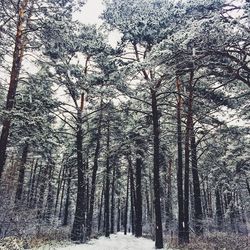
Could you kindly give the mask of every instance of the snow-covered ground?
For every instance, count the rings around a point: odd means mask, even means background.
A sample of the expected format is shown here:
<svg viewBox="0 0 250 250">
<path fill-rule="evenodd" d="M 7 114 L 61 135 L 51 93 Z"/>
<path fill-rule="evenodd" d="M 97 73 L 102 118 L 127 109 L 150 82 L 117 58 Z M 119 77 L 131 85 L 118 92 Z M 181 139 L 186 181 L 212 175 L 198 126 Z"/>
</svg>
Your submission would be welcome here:
<svg viewBox="0 0 250 250">
<path fill-rule="evenodd" d="M 44 248 L 43 249 L 67 250 L 154 250 L 154 242 L 151 240 L 143 238 L 136 238 L 130 234 L 125 236 L 121 233 L 117 233 L 119 234 L 111 235 L 110 238 L 101 237 L 98 239 L 94 239 L 89 242 L 85 244 L 74 245 L 70 245 L 62 247 Z"/>
</svg>

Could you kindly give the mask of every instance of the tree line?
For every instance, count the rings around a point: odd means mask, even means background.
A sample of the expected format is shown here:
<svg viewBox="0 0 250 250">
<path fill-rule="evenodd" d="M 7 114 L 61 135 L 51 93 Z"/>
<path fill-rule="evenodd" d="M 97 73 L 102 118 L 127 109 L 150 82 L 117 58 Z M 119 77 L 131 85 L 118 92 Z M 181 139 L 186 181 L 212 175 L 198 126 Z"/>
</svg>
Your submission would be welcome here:
<svg viewBox="0 0 250 250">
<path fill-rule="evenodd" d="M 137 237 L 148 235 L 154 239 L 156 248 L 161 250 L 166 237 L 176 237 L 180 246 L 192 242 L 192 236 L 202 237 L 210 232 L 227 232 L 247 236 L 248 210 L 250 192 L 249 175 L 249 65 L 250 48 L 249 39 L 249 0 L 244 2 L 217 0 L 196 1 L 134 0 L 121 1 L 107 0 L 102 15 L 103 25 L 99 27 L 74 21 L 74 13 L 84 6 L 84 1 L 62 1 L 2 0 L 0 11 L 0 64 L 1 68 L 0 93 L 1 110 L 0 165 L 0 188 L 1 202 L 0 229 L 1 237 L 13 235 L 23 236 L 30 233 L 26 228 L 34 228 L 37 233 L 64 227 L 73 242 L 85 242 L 97 235 L 109 235 L 118 231 L 131 232 Z M 109 44 L 108 35 L 111 30 L 119 31 L 121 38 L 114 48 Z"/>
</svg>

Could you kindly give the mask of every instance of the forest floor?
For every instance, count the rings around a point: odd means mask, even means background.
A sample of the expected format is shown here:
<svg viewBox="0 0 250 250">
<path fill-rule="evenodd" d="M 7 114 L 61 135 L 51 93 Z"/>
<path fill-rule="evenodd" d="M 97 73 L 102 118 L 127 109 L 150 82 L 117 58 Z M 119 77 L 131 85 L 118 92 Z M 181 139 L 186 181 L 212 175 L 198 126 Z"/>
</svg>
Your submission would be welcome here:
<svg viewBox="0 0 250 250">
<path fill-rule="evenodd" d="M 111 235 L 110 238 L 101 237 L 98 239 L 94 239 L 85 244 L 74 245 L 60 246 L 61 247 L 51 245 L 43 246 L 37 249 L 38 250 L 154 250 L 154 244 L 155 244 L 152 240 L 144 238 L 137 238 L 131 235 L 132 234 L 125 235 L 121 233 L 116 233 L 118 234 Z"/>
</svg>

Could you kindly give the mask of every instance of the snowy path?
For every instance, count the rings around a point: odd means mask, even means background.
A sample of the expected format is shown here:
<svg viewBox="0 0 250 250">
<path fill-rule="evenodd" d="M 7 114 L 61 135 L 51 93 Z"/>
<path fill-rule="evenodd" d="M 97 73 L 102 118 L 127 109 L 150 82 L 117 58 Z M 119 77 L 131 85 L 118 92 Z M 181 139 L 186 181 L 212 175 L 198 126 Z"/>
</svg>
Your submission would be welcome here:
<svg viewBox="0 0 250 250">
<path fill-rule="evenodd" d="M 154 250 L 154 242 L 151 240 L 143 238 L 136 238 L 132 235 L 128 235 L 126 236 L 120 233 L 119 233 L 115 235 L 111 235 L 110 240 L 109 238 L 101 237 L 99 239 L 93 240 L 86 244 L 76 245 L 70 245 L 65 247 L 55 248 L 57 250 Z"/>
</svg>

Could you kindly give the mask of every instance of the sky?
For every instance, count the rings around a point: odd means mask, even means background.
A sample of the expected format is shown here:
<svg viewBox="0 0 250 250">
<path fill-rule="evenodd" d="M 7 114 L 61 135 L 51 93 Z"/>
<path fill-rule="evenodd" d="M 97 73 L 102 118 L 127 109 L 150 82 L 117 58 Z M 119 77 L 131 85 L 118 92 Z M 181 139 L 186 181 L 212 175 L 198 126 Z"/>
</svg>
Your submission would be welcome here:
<svg viewBox="0 0 250 250">
<path fill-rule="evenodd" d="M 101 14 L 104 9 L 104 5 L 102 3 L 103 0 L 87 0 L 87 3 L 83 6 L 81 11 L 77 13 L 74 14 L 74 19 L 75 19 L 85 24 L 95 24 L 98 26 L 100 26 L 102 24 L 102 20 L 99 18 Z M 108 38 L 110 44 L 114 47 L 116 46 L 118 41 L 119 41 L 121 36 L 118 31 L 111 31 Z"/>
<path fill-rule="evenodd" d="M 74 18 L 86 24 L 95 24 L 100 25 L 101 23 L 101 19 L 100 21 L 99 17 L 102 12 L 104 8 L 103 3 L 102 5 L 102 0 L 88 0 L 86 4 L 82 7 L 82 11 L 76 14 Z"/>
</svg>

